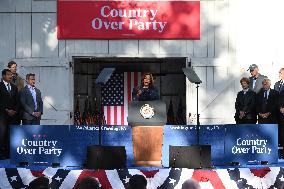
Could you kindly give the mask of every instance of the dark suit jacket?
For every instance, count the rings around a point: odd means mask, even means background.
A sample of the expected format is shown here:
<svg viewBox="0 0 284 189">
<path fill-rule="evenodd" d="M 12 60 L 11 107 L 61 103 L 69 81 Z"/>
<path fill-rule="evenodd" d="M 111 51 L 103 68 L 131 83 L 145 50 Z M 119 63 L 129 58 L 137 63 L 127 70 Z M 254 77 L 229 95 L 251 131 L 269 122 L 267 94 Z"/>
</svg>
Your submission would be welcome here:
<svg viewBox="0 0 284 189">
<path fill-rule="evenodd" d="M 17 87 L 11 83 L 10 82 L 11 88 L 11 92 L 9 93 L 3 81 L 1 81 L 0 84 L 0 119 L 11 119 L 17 122 L 19 110 L 20 105 L 18 91 Z M 17 115 L 16 115 L 12 117 L 8 116 L 8 115 L 5 109 L 11 109 L 17 112 Z M 13 121 L 12 122 L 13 124 Z"/>
<path fill-rule="evenodd" d="M 249 77 L 250 82 L 249 87 L 249 89 L 255 91 L 253 92 L 258 93 L 262 88 L 262 81 L 266 78 L 268 77 L 260 74 L 259 74 L 258 78 L 256 80 L 255 86 L 253 89 L 253 77 Z"/>
<path fill-rule="evenodd" d="M 274 86 L 274 90 L 278 91 L 280 93 L 282 91 L 284 91 L 284 83 L 280 89 L 279 90 L 280 82 L 282 81 L 277 81 L 279 82 L 276 82 Z"/>
<path fill-rule="evenodd" d="M 146 101 L 159 100 L 159 96 L 157 88 L 153 87 L 146 89 L 145 89 L 142 87 L 135 87 L 137 88 L 133 88 L 132 96 L 132 100 L 135 101 Z M 137 94 L 140 89 L 142 92 L 142 94 L 138 97 L 137 98 Z"/>
<path fill-rule="evenodd" d="M 279 93 L 273 89 L 270 89 L 270 92 L 267 101 L 266 112 L 263 112 L 262 109 L 262 108 L 264 101 L 263 102 L 264 96 L 264 91 L 262 88 L 261 91 L 257 94 L 256 103 L 256 108 L 257 114 L 262 113 L 265 113 L 270 112 L 271 114 L 269 117 L 270 123 L 277 123 L 278 121 L 279 102 L 278 100 L 279 98 Z M 261 119 L 259 115 L 259 120 L 260 120 L 264 119 L 262 117 Z"/>
<path fill-rule="evenodd" d="M 34 112 L 39 112 L 43 113 L 43 103 L 40 90 L 36 88 L 35 87 L 36 95 L 37 109 L 35 109 L 35 106 L 33 98 L 31 93 L 30 90 L 27 85 L 20 91 L 20 98 L 21 104 L 23 109 L 22 118 L 28 120 L 33 120 L 37 118 L 31 114 Z"/>
<path fill-rule="evenodd" d="M 256 115 L 255 98 L 255 94 L 253 91 L 249 90 L 250 91 L 247 91 L 245 95 L 243 91 L 238 92 L 235 104 L 236 113 L 235 114 L 235 118 L 236 120 L 239 119 L 240 111 L 244 111 L 245 113 L 245 117 L 242 119 L 251 119 L 256 120 Z"/>
<path fill-rule="evenodd" d="M 283 109 L 284 105 L 284 90 L 282 90 L 279 95 L 279 109 L 277 110 L 279 110 L 281 106 Z M 284 115 L 279 112 L 280 118 L 280 122 L 284 124 Z"/>
</svg>

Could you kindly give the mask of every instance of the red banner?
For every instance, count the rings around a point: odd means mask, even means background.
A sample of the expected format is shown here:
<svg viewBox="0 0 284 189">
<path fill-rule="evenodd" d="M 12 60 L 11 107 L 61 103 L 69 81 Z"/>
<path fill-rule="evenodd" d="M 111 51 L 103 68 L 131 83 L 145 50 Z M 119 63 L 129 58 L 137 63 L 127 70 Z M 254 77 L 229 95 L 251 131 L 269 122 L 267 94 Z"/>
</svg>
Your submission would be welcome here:
<svg viewBox="0 0 284 189">
<path fill-rule="evenodd" d="M 200 39 L 200 1 L 90 1 L 58 0 L 57 9 L 58 39 Z"/>
</svg>

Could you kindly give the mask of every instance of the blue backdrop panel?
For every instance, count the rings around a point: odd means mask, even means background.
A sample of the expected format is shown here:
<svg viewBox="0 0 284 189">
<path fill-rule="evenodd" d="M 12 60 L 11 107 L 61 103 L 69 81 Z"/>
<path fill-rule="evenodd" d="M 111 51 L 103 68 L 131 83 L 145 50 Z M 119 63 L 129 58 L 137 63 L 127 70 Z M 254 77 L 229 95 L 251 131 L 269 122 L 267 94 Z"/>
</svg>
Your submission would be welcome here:
<svg viewBox="0 0 284 189">
<path fill-rule="evenodd" d="M 134 160 L 133 152 L 132 137 L 132 130 L 130 126 L 104 126 L 106 127 L 102 127 L 102 145 L 107 146 L 125 146 L 127 158 L 127 166 L 129 167 L 133 166 Z"/>
<path fill-rule="evenodd" d="M 200 126 L 200 144 L 207 145 L 211 145 L 211 153 L 212 165 L 220 165 L 224 164 L 224 152 L 225 136 L 225 132 L 226 126 L 224 125 L 204 125 Z"/>
<path fill-rule="evenodd" d="M 64 165 L 73 166 L 82 165 L 85 161 L 86 160 L 87 146 L 94 145 L 98 145 L 99 143 L 99 126 L 76 126 L 72 125 L 68 127 L 70 128 L 69 132 L 70 138 L 69 143 L 66 144 L 66 148 L 71 148 L 73 149 L 68 151 L 70 151 L 63 160 Z M 69 158 L 71 158 L 76 158 L 73 160 Z"/>
<path fill-rule="evenodd" d="M 80 166 L 84 163 L 86 155 L 86 149 L 89 144 L 93 145 L 98 144 L 98 127 L 79 126 L 55 125 L 44 125 L 39 126 L 29 125 L 24 125 L 22 126 L 11 126 L 11 163 L 16 164 L 25 161 L 30 163 L 28 164 L 34 164 L 49 165 L 54 162 L 59 163 L 63 166 Z"/>
<path fill-rule="evenodd" d="M 165 125 L 164 128 L 164 135 L 162 151 L 162 165 L 165 167 L 169 167 L 169 147 L 170 145 L 175 146 L 189 146 L 193 144 L 197 144 L 196 130 L 196 126 L 194 125 Z"/>
<path fill-rule="evenodd" d="M 239 162 L 243 164 L 250 163 L 257 163 L 260 161 L 267 161 L 271 164 L 278 163 L 278 125 L 274 124 L 261 124 L 257 125 L 251 124 L 253 125 L 227 125 L 226 131 L 225 144 L 225 155 L 227 163 L 232 161 Z"/>
</svg>

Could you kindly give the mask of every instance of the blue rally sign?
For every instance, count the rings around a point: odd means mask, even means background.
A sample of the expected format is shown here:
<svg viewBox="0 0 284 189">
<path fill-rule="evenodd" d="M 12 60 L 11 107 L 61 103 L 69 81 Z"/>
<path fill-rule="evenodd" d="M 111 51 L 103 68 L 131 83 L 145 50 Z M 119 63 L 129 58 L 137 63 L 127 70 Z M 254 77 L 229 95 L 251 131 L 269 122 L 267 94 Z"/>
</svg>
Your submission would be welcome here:
<svg viewBox="0 0 284 189">
<path fill-rule="evenodd" d="M 11 126 L 11 140 L 10 144 L 11 148 L 11 164 L 17 164 L 20 162 L 27 162 L 30 164 L 47 166 L 53 163 L 59 163 L 63 166 L 80 166 L 84 163 L 86 155 L 87 147 L 89 145 L 98 145 L 98 131 L 99 127 L 78 126 L 70 125 L 72 126 L 62 125 L 23 125 L 19 126 Z"/>
<path fill-rule="evenodd" d="M 266 161 L 270 164 L 278 163 L 278 124 L 261 124 L 257 125 L 251 124 L 253 125 L 227 125 L 225 139 L 225 156 L 227 162 L 239 162 L 242 164 L 256 164 L 262 161 Z"/>
</svg>

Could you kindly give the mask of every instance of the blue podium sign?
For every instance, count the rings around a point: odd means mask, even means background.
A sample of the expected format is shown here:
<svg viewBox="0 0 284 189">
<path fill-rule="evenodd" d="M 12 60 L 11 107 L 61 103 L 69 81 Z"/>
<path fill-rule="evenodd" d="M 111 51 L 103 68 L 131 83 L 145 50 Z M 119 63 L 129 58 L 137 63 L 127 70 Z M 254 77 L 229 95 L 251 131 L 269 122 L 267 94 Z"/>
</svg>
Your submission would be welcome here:
<svg viewBox="0 0 284 189">
<path fill-rule="evenodd" d="M 251 124 L 252 125 L 227 125 L 226 131 L 225 142 L 225 146 L 226 162 L 239 162 L 242 164 L 257 163 L 261 161 L 266 161 L 270 164 L 278 163 L 278 125 L 274 124 L 261 124 L 257 125 Z"/>
</svg>

